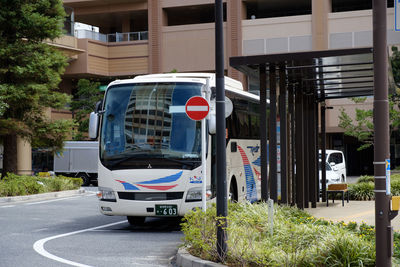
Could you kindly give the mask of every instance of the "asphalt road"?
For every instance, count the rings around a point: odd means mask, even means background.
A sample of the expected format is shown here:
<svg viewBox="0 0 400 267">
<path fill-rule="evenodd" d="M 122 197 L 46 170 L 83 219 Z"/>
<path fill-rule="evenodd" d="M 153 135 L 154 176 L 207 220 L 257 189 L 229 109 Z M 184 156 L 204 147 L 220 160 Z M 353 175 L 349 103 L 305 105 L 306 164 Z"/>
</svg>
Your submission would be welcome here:
<svg viewBox="0 0 400 267">
<path fill-rule="evenodd" d="M 52 200 L 20 203 L 0 204 L 0 266 L 10 267 L 39 266 L 43 267 L 52 266 L 169 266 L 172 259 L 176 254 L 177 248 L 181 242 L 183 235 L 176 220 L 156 219 L 148 219 L 143 227 L 130 226 L 125 217 L 105 216 L 100 214 L 97 207 L 97 199 L 93 192 L 97 189 L 92 187 L 83 195 Z"/>
</svg>

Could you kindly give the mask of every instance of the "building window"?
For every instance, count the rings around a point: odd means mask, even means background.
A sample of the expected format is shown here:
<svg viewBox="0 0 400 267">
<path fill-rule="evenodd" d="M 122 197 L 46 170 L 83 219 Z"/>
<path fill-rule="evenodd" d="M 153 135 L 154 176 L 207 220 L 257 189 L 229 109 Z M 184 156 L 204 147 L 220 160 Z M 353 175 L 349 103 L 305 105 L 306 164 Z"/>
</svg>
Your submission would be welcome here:
<svg viewBox="0 0 400 267">
<path fill-rule="evenodd" d="M 343 12 L 350 11 L 365 10 L 372 9 L 372 1 L 370 0 L 332 0 L 332 12 Z M 394 1 L 387 1 L 387 7 L 391 9 L 394 5 Z"/>
<path fill-rule="evenodd" d="M 188 6 L 181 7 L 165 8 L 164 11 L 166 15 L 167 19 L 167 26 L 190 25 L 190 24 L 215 23 L 215 12 L 213 3 L 208 5 L 204 5 Z M 223 5 L 224 12 L 224 16 L 223 20 L 226 21 L 226 2 Z"/>
<path fill-rule="evenodd" d="M 282 17 L 300 15 L 307 15 L 311 14 L 311 0 L 305 0 L 289 1 L 285 0 L 277 1 L 253 0 L 249 0 L 245 2 L 246 8 L 246 15 L 247 19 L 271 18 L 274 17 Z"/>
</svg>

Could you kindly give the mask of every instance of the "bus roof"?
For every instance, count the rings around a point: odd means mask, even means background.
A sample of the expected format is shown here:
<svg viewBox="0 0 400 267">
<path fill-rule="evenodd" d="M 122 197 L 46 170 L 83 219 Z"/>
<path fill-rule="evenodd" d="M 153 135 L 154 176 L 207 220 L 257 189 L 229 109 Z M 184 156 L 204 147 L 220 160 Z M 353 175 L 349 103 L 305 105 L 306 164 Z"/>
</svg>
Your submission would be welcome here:
<svg viewBox="0 0 400 267">
<path fill-rule="evenodd" d="M 135 81 L 145 79 L 161 78 L 178 79 L 184 78 L 201 79 L 209 79 L 210 85 L 210 87 L 215 87 L 216 85 L 216 81 L 215 74 L 213 73 L 167 73 L 165 74 L 154 74 L 144 75 L 138 76 L 134 78 Z M 243 88 L 242 83 L 229 77 L 225 76 L 225 87 L 232 89 L 241 90 L 243 91 Z"/>
<path fill-rule="evenodd" d="M 117 84 L 121 84 L 147 82 L 154 82 L 154 80 L 162 81 L 164 82 L 171 81 L 200 82 L 205 84 L 208 78 L 210 87 L 216 87 L 216 78 L 214 73 L 166 73 L 164 74 L 157 74 L 139 75 L 132 79 L 117 80 L 110 83 L 109 86 Z M 242 83 L 229 77 L 225 76 L 225 88 L 234 93 L 240 95 L 256 100 L 259 100 L 259 96 L 248 92 L 243 90 L 243 86 Z"/>
</svg>

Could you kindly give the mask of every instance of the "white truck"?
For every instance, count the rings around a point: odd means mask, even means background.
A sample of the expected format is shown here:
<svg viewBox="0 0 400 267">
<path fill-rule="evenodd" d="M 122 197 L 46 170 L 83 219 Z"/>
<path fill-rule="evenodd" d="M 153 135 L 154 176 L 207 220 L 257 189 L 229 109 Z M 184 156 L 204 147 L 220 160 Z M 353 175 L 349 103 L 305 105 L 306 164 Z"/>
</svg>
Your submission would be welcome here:
<svg viewBox="0 0 400 267">
<path fill-rule="evenodd" d="M 97 182 L 98 166 L 98 157 L 99 145 L 97 141 L 66 141 L 64 145 L 64 151 L 61 153 L 57 153 L 54 157 L 54 171 L 56 175 L 63 175 L 71 177 L 78 177 L 83 179 L 83 185 L 88 185 L 92 182 Z"/>
</svg>

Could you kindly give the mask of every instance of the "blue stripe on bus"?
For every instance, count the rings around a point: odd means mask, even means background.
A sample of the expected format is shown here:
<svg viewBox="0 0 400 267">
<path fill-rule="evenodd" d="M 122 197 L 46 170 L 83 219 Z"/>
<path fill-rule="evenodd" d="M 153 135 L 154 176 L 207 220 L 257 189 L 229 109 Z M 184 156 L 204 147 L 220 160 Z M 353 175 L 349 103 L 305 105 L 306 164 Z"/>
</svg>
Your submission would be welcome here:
<svg viewBox="0 0 400 267">
<path fill-rule="evenodd" d="M 259 157 L 254 161 L 251 163 L 259 167 L 261 166 L 261 158 Z"/>
<path fill-rule="evenodd" d="M 124 182 L 124 183 L 121 184 L 123 185 L 125 190 L 140 190 L 139 188 L 129 183 Z"/>
</svg>

